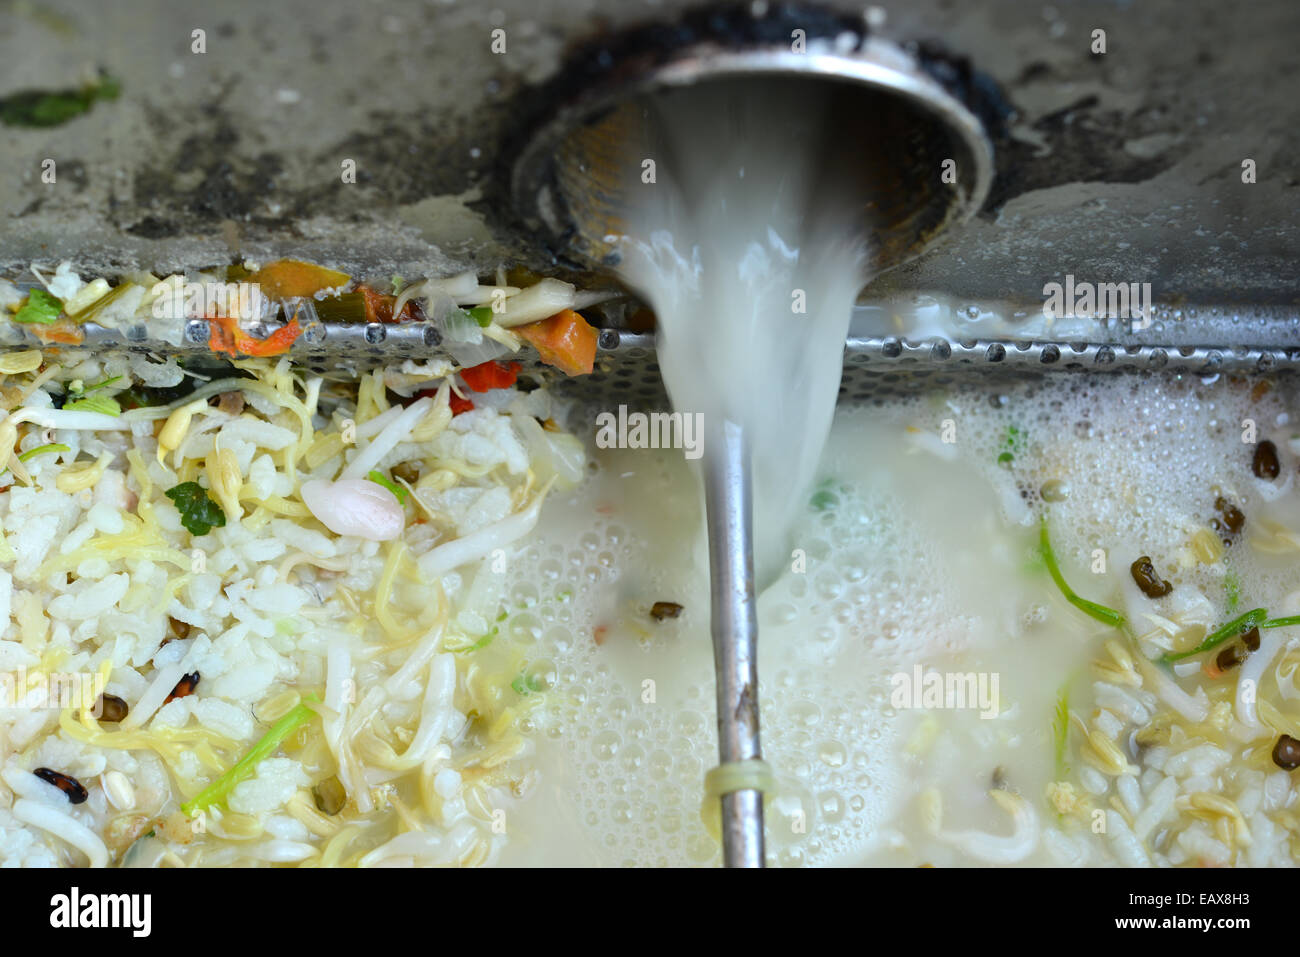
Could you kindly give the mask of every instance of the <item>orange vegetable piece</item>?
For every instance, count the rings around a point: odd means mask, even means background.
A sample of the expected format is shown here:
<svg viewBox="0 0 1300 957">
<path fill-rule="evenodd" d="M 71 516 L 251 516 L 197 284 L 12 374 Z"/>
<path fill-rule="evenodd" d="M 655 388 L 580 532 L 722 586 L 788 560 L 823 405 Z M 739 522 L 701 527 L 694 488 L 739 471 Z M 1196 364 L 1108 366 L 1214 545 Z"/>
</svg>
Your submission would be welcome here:
<svg viewBox="0 0 1300 957">
<path fill-rule="evenodd" d="M 311 297 L 322 290 L 339 287 L 349 282 L 350 278 L 347 274 L 305 262 L 285 259 L 266 264 L 248 277 L 247 282 L 260 284 L 261 292 L 269 299 L 277 301 L 292 297 Z"/>
<path fill-rule="evenodd" d="M 239 327 L 237 317 L 209 317 L 210 329 L 209 348 L 215 352 L 221 352 L 236 356 L 263 357 L 280 355 L 288 351 L 302 330 L 296 317 L 264 339 L 257 339 L 248 335 Z"/>
<path fill-rule="evenodd" d="M 76 345 L 81 344 L 84 340 L 84 333 L 78 324 L 64 317 L 51 324 L 41 325 L 33 325 L 29 327 L 42 342 Z"/>
<path fill-rule="evenodd" d="M 592 373 L 597 344 L 597 332 L 583 317 L 573 310 L 565 310 L 549 318 L 517 327 L 512 330 L 534 346 L 545 364 L 551 365 L 571 376 Z"/>
</svg>

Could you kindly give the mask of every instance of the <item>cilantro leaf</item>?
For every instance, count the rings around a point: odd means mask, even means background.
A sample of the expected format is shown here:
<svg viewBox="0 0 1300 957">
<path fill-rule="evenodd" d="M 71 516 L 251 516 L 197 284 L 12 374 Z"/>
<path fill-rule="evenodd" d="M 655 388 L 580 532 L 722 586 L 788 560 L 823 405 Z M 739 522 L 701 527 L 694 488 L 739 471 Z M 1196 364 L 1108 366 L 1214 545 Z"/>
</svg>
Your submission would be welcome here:
<svg viewBox="0 0 1300 957">
<path fill-rule="evenodd" d="M 27 324 L 39 324 L 46 325 L 55 323 L 61 314 L 63 306 L 60 300 L 42 288 L 33 288 L 30 293 L 25 303 L 12 318 L 15 322 Z"/>
<path fill-rule="evenodd" d="M 213 527 L 225 527 L 226 518 L 223 510 L 196 481 L 185 482 L 165 491 L 165 495 L 172 500 L 181 516 L 182 525 L 194 536 L 207 535 Z"/>
</svg>

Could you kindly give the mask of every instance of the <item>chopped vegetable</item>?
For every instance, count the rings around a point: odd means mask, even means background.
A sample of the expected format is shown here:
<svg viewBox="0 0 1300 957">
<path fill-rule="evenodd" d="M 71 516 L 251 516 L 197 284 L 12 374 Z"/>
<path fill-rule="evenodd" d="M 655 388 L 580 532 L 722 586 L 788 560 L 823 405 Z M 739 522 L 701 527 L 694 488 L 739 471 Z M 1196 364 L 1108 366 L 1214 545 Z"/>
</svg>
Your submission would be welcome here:
<svg viewBox="0 0 1300 957">
<path fill-rule="evenodd" d="M 63 306 L 61 300 L 41 288 L 33 288 L 29 294 L 25 303 L 12 318 L 16 322 L 26 324 L 50 325 L 56 322 L 61 314 Z"/>
<path fill-rule="evenodd" d="M 474 392 L 485 392 L 491 389 L 510 388 L 515 384 L 520 367 L 518 362 L 503 363 L 496 361 L 488 361 L 461 371 L 460 375 L 466 386 Z"/>
<path fill-rule="evenodd" d="M 1229 567 L 1225 573 L 1224 582 L 1226 601 L 1226 610 L 1230 614 L 1237 609 L 1240 598 L 1240 581 L 1239 577 L 1233 568 Z"/>
<path fill-rule="evenodd" d="M 70 447 L 64 444 L 58 443 L 51 443 L 34 448 L 20 454 L 18 457 L 20 461 L 25 462 L 39 455 L 47 453 L 57 453 L 70 451 Z"/>
<path fill-rule="evenodd" d="M 407 489 L 398 484 L 393 482 L 377 470 L 371 470 L 368 474 L 367 478 L 371 481 L 377 483 L 389 491 L 398 499 L 399 503 L 404 504 L 409 493 Z"/>
<path fill-rule="evenodd" d="M 577 313 L 569 308 L 547 319 L 519 326 L 514 331 L 535 347 L 544 363 L 554 366 L 569 375 L 588 374 L 592 372 L 597 345 L 597 332 Z"/>
<path fill-rule="evenodd" d="M 117 375 L 83 388 L 81 394 L 88 394 L 108 386 L 122 379 L 123 375 Z"/>
<path fill-rule="evenodd" d="M 248 281 L 259 285 L 261 293 L 269 299 L 277 301 L 289 298 L 309 298 L 325 290 L 341 287 L 350 282 L 351 277 L 344 273 L 301 261 L 285 259 L 266 264 L 249 277 Z"/>
<path fill-rule="evenodd" d="M 449 398 L 449 407 L 453 416 L 473 410 L 474 406 L 473 401 L 467 398 L 457 395 L 455 391 L 451 391 Z"/>
<path fill-rule="evenodd" d="M 1250 611 L 1220 627 L 1209 635 L 1193 649 L 1178 653 L 1166 653 L 1161 659 L 1168 663 L 1185 659 L 1207 651 L 1229 640 L 1244 634 L 1264 622 L 1267 616 L 1267 611 L 1261 607 Z"/>
<path fill-rule="evenodd" d="M 64 403 L 63 409 L 70 411 L 80 411 L 95 412 L 108 415 L 119 416 L 122 410 L 116 399 L 108 396 L 86 396 Z"/>
<path fill-rule="evenodd" d="M 89 111 L 97 100 L 113 100 L 119 95 L 120 87 L 116 80 L 104 75 L 98 81 L 79 88 L 53 91 L 37 90 L 20 91 L 0 99 L 0 123 L 11 127 L 45 128 L 57 126 Z"/>
<path fill-rule="evenodd" d="M 308 705 L 319 700 L 316 695 L 310 694 L 304 697 L 303 701 L 278 720 L 244 757 L 195 797 L 181 806 L 182 812 L 190 816 L 215 804 L 222 803 L 238 784 L 252 775 L 258 764 L 276 750 L 283 741 L 312 718 L 315 712 Z"/>
<path fill-rule="evenodd" d="M 286 353 L 301 333 L 301 327 L 296 316 L 286 324 L 276 330 L 264 339 L 257 339 L 243 332 L 236 317 L 214 317 L 209 319 L 210 325 L 209 347 L 212 351 L 226 353 L 233 356 L 270 357 Z"/>
<path fill-rule="evenodd" d="M 365 284 L 361 284 L 354 291 L 337 296 L 323 298 L 316 302 L 316 312 L 321 321 L 348 323 L 378 323 L 387 324 L 417 320 L 420 316 L 417 312 L 419 306 L 415 300 L 409 300 L 404 304 L 399 316 L 394 317 L 395 296 L 382 293 Z"/>
<path fill-rule="evenodd" d="M 180 514 L 182 524 L 192 535 L 201 536 L 208 534 L 213 527 L 223 527 L 226 523 L 225 513 L 220 507 L 196 481 L 185 482 L 165 491 L 165 495 L 172 500 Z"/>
<path fill-rule="evenodd" d="M 1047 522 L 1045 518 L 1040 527 L 1040 541 L 1041 553 L 1052 579 L 1067 600 L 1086 614 L 1102 623 L 1121 628 L 1125 621 L 1124 616 L 1118 611 L 1083 598 L 1073 591 L 1064 579 L 1051 546 Z"/>
<path fill-rule="evenodd" d="M 490 306 L 479 306 L 467 310 L 468 314 L 475 320 L 480 327 L 485 328 L 492 324 L 493 318 L 493 313 Z"/>
<path fill-rule="evenodd" d="M 1296 625 L 1300 625 L 1300 615 L 1267 620 L 1258 626 L 1263 629 L 1269 629 Z"/>
</svg>

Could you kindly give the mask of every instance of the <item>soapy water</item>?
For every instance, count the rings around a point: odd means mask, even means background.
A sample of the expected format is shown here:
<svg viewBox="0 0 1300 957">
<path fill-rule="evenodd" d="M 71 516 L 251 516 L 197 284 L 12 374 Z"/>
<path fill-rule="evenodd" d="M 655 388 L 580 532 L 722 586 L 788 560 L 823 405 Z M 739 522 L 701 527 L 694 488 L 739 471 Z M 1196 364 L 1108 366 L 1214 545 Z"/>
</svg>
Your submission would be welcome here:
<svg viewBox="0 0 1300 957">
<path fill-rule="evenodd" d="M 947 827 L 1005 833 L 1007 819 L 986 797 L 994 774 L 1035 803 L 1052 777 L 1051 723 L 1055 692 L 1070 674 L 1085 674 L 1105 630 L 1061 601 L 1044 573 L 1030 568 L 1040 488 L 1064 480 L 1066 497 L 1048 505 L 1057 553 L 1078 591 L 1103 601 L 1137 555 L 1150 554 L 1165 577 L 1223 602 L 1223 582 L 1209 566 L 1178 564 L 1187 529 L 1210 520 L 1216 493 L 1235 495 L 1253 527 L 1269 517 L 1300 525 L 1294 496 L 1268 503 L 1253 486 L 1239 426 L 1248 418 L 1290 458 L 1288 404 L 1281 393 L 1172 376 L 1063 378 L 998 396 L 977 389 L 909 399 L 874 408 L 840 407 L 811 494 L 800 501 L 789 543 L 807 556 L 801 572 L 788 565 L 760 599 L 760 696 L 765 756 L 777 774 L 766 817 L 769 864 L 980 864 L 927 834 L 916 810 L 917 793 L 930 786 L 945 794 Z M 512 813 L 505 863 L 711 865 L 721 856 L 702 819 L 704 773 L 716 763 L 706 546 L 698 489 L 687 461 L 673 450 L 598 450 L 596 472 L 580 489 L 549 499 L 540 526 L 511 570 L 513 608 L 504 633 L 524 646 L 530 668 L 552 677 L 527 729 L 538 743 L 539 785 Z M 890 677 L 920 664 L 931 669 L 998 673 L 1001 713 L 991 721 L 972 711 L 919 711 L 892 707 Z M 1230 551 L 1244 603 L 1278 608 L 1297 586 L 1289 558 L 1258 553 L 1243 542 Z M 661 599 L 683 605 L 681 617 L 655 623 L 647 609 Z M 1095 546 L 1106 549 L 1113 574 L 1092 579 L 1087 572 Z M 998 463 L 1011 427 L 1024 436 L 1012 463 Z M 913 746 L 927 721 L 934 744 L 922 755 Z M 1024 864 L 1053 864 L 1041 847 Z M 1108 859 L 1099 837 L 1095 862 Z"/>
</svg>

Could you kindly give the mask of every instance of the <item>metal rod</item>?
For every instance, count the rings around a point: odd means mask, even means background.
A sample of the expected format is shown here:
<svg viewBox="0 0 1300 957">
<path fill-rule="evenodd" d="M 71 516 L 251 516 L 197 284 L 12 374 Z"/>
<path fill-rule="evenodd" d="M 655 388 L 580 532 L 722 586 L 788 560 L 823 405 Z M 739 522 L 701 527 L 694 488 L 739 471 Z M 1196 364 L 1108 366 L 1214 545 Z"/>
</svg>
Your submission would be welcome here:
<svg viewBox="0 0 1300 957">
<path fill-rule="evenodd" d="M 717 714 L 720 758 L 723 763 L 760 758 L 757 664 L 757 632 L 752 547 L 752 506 L 749 451 L 742 427 L 726 420 L 708 430 L 705 451 L 705 491 L 711 575 L 711 623 L 717 687 Z M 751 789 L 724 795 L 721 799 L 723 857 L 725 867 L 763 867 L 765 861 L 762 792 Z"/>
</svg>

